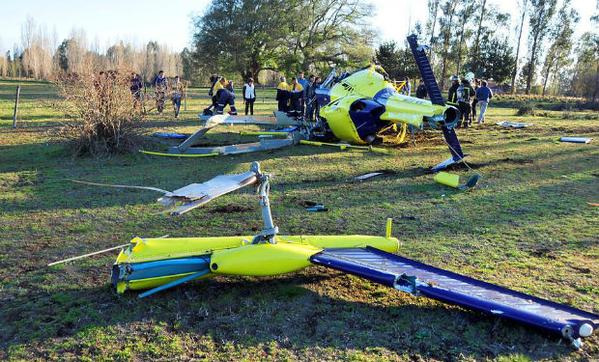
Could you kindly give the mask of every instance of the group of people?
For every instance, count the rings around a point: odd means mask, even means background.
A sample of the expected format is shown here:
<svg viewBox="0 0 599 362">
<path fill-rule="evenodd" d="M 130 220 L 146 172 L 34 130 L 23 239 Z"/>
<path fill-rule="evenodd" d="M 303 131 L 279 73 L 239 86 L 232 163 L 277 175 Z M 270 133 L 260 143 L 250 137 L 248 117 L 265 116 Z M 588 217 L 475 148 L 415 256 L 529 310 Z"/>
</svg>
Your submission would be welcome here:
<svg viewBox="0 0 599 362">
<path fill-rule="evenodd" d="M 234 84 L 232 80 L 228 80 L 222 76 L 214 75 L 210 77 L 211 87 L 208 94 L 211 97 L 212 103 L 209 107 L 204 110 L 204 115 L 210 115 L 215 114 L 219 115 L 223 114 L 226 106 L 229 105 L 230 108 L 229 115 L 238 115 L 235 103 L 235 97 Z M 256 90 L 253 78 L 249 77 L 242 88 L 242 93 L 245 106 L 245 115 L 254 115 L 254 104 L 256 100 Z"/>
<path fill-rule="evenodd" d="M 490 100 L 493 96 L 493 92 L 488 86 L 487 80 L 473 79 L 473 84 L 467 79 L 463 77 L 460 81 L 459 76 L 455 75 L 450 78 L 452 82 L 448 92 L 448 101 L 457 105 L 461 113 L 461 117 L 459 121 L 457 127 L 462 127 L 466 128 L 471 126 L 476 116 L 477 104 L 479 108 L 477 123 L 479 124 L 484 123 L 486 111 Z"/>
<path fill-rule="evenodd" d="M 321 82 L 321 78 L 314 75 L 305 78 L 304 72 L 300 72 L 297 77 L 293 77 L 289 84 L 284 76 L 280 77 L 276 90 L 277 109 L 281 112 L 285 112 L 291 117 L 303 117 L 311 122 L 319 108 L 315 99 L 316 90 Z M 486 110 L 493 93 L 485 80 L 475 79 L 471 81 L 465 77 L 461 79 L 455 75 L 450 78 L 452 82 L 448 92 L 448 103 L 457 105 L 462 115 L 456 127 L 470 127 L 476 118 L 477 109 L 479 105 L 478 124 L 484 123 Z M 234 83 L 222 76 L 214 75 L 210 77 L 211 87 L 208 93 L 213 103 L 203 111 L 205 115 L 223 114 L 227 104 L 230 108 L 229 115 L 236 115 Z M 170 82 L 161 70 L 152 81 L 156 99 L 156 107 L 159 113 L 163 112 L 166 99 L 169 95 L 175 111 L 175 119 L 179 116 L 181 101 L 184 95 L 184 84 L 177 75 Z M 245 106 L 245 115 L 253 115 L 256 98 L 256 90 L 254 79 L 250 77 L 241 89 Z M 140 74 L 132 73 L 130 89 L 136 103 L 140 103 L 143 84 Z M 427 89 L 421 78 L 415 92 L 416 97 L 423 99 L 427 97 Z M 411 94 L 410 80 L 406 78 L 402 93 L 407 95 Z"/>
<path fill-rule="evenodd" d="M 291 78 L 291 82 L 287 83 L 286 78 L 282 76 L 277 87 L 276 99 L 278 103 L 277 111 L 285 112 L 292 117 L 304 117 L 311 122 L 317 109 L 317 105 L 315 101 L 315 92 L 321 82 L 321 78 L 311 74 L 306 80 L 304 72 L 300 72 L 298 76 Z"/>
<path fill-rule="evenodd" d="M 292 117 L 299 117 L 303 116 L 312 121 L 317 108 L 314 101 L 315 91 L 320 82 L 320 78 L 313 75 L 306 79 L 302 71 L 298 77 L 293 77 L 290 84 L 287 82 L 285 77 L 280 77 L 280 82 L 277 87 L 276 99 L 278 103 L 278 111 L 285 112 Z M 229 80 L 222 76 L 214 75 L 210 77 L 211 87 L 208 93 L 212 100 L 212 104 L 202 112 L 206 115 L 219 115 L 223 114 L 227 104 L 230 108 L 229 115 L 238 115 L 235 103 L 235 94 L 233 81 Z M 249 77 L 242 88 L 243 101 L 245 105 L 245 115 L 254 115 L 254 104 L 256 100 L 256 87 L 253 78 Z"/>
<path fill-rule="evenodd" d="M 179 117 L 181 105 L 185 92 L 185 86 L 178 75 L 169 81 L 165 74 L 161 69 L 151 82 L 151 84 L 154 90 L 157 112 L 161 114 L 164 110 L 167 97 L 171 100 L 176 119 Z M 135 107 L 141 106 L 144 83 L 142 77 L 136 73 L 132 73 L 130 81 L 130 90 L 134 100 Z"/>
</svg>

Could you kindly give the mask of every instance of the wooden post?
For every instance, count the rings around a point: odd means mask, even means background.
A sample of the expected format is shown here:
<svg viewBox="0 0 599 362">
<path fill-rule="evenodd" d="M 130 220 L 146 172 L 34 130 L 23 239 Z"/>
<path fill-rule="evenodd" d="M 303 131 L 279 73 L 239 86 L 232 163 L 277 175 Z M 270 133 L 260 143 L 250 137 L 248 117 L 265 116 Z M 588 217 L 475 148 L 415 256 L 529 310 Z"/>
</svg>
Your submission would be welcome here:
<svg viewBox="0 0 599 362">
<path fill-rule="evenodd" d="M 187 111 L 187 87 L 185 87 L 184 96 L 184 111 Z"/>
<path fill-rule="evenodd" d="M 16 91 L 15 103 L 14 107 L 13 120 L 13 128 L 16 128 L 17 123 L 17 119 L 18 107 L 20 95 L 21 86 L 19 85 L 18 84 Z"/>
</svg>

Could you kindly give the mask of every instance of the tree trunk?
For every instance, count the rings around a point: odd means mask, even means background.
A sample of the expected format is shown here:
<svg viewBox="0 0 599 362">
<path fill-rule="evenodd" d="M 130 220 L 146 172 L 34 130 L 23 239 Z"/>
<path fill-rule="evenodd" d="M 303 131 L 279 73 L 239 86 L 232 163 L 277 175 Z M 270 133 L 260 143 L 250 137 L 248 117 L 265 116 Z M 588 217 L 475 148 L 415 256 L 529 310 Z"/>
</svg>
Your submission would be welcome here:
<svg viewBox="0 0 599 362">
<path fill-rule="evenodd" d="M 512 74 L 511 89 L 511 93 L 514 94 L 516 93 L 516 88 L 515 84 L 518 70 L 518 63 L 521 43 L 521 39 L 523 30 L 523 26 L 526 13 L 527 1 L 528 0 L 524 0 L 522 13 L 519 31 L 517 46 L 515 58 L 515 62 L 514 69 Z"/>
<path fill-rule="evenodd" d="M 546 89 L 548 82 L 549 77 L 551 72 L 552 64 L 549 64 L 547 67 L 544 78 L 543 85 L 542 94 L 544 97 L 546 93 Z"/>
<path fill-rule="evenodd" d="M 595 87 L 592 99 L 592 103 L 596 101 L 598 96 L 599 96 L 599 63 L 596 68 L 595 83 Z"/>
<path fill-rule="evenodd" d="M 460 74 L 461 66 L 462 48 L 464 36 L 466 20 L 463 20 L 462 23 L 460 35 L 460 38 L 458 46 L 457 68 L 457 74 Z"/>
<path fill-rule="evenodd" d="M 537 44 L 538 34 L 535 34 L 533 41 L 533 43 L 531 49 L 531 57 L 529 62 L 529 66 L 526 85 L 526 92 L 524 92 L 528 95 L 530 94 L 532 79 L 535 71 L 537 48 Z"/>
<path fill-rule="evenodd" d="M 438 7 L 438 0 L 435 5 L 433 18 L 432 20 L 433 22 L 431 32 L 430 44 L 429 53 L 429 57 L 431 65 L 432 67 L 433 62 L 434 50 L 433 52 L 434 44 L 434 37 L 437 19 Z"/>
<path fill-rule="evenodd" d="M 455 8 L 457 4 L 457 0 L 452 2 L 449 14 L 449 18 L 448 25 L 445 26 L 450 28 L 446 29 L 443 46 L 443 51 L 442 70 L 441 75 L 440 88 L 443 89 L 444 87 L 447 69 L 447 65 L 448 51 L 451 34 L 450 27 L 452 23 L 455 12 Z"/>
<path fill-rule="evenodd" d="M 479 20 L 476 37 L 473 56 L 473 62 L 476 66 L 478 63 L 478 58 L 480 46 L 480 38 L 482 29 L 482 25 L 484 18 L 487 0 L 483 0 L 482 4 L 481 5 L 481 14 Z"/>
</svg>

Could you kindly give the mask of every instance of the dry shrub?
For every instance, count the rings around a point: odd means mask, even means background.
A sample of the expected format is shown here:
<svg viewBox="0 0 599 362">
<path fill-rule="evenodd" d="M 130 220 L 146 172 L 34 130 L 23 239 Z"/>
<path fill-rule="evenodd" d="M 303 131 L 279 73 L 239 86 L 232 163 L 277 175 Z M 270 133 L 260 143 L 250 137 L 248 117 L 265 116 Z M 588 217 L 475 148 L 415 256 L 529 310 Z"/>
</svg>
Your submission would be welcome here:
<svg viewBox="0 0 599 362">
<path fill-rule="evenodd" d="M 145 113 L 140 103 L 136 101 L 130 91 L 131 79 L 131 72 L 115 71 L 111 71 L 104 73 L 72 74 L 65 75 L 56 80 L 56 85 L 63 100 L 59 104 L 60 110 L 64 112 L 66 120 L 54 135 L 60 139 L 72 143 L 75 156 L 86 155 L 99 156 L 117 153 L 129 152 L 136 148 L 140 140 L 140 129 Z"/>
</svg>

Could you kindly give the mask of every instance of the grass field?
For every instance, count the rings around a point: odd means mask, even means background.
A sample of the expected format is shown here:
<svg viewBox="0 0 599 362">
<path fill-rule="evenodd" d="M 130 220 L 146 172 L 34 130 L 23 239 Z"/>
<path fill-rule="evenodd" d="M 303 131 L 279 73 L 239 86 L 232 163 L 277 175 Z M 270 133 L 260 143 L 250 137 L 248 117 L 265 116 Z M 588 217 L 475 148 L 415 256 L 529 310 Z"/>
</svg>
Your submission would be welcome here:
<svg viewBox="0 0 599 362">
<path fill-rule="evenodd" d="M 64 144 L 54 142 L 47 133 L 64 118 L 50 106 L 57 98 L 49 84 L 25 82 L 18 129 L 12 129 L 12 101 L 16 82 L 0 80 L 0 328 L 0 360 L 338 360 L 366 361 L 391 360 L 599 360 L 599 336 L 590 337 L 580 351 L 573 350 L 565 341 L 524 326 L 425 299 L 412 297 L 352 276 L 313 267 L 296 274 L 270 278 L 216 278 L 208 281 L 194 282 L 140 301 L 133 292 L 118 297 L 108 282 L 116 252 L 49 269 L 46 263 L 128 242 L 133 236 L 215 236 L 253 233 L 262 226 L 253 190 L 230 194 L 179 218 L 164 217 L 153 192 L 107 189 L 74 184 L 67 179 L 152 186 L 170 190 L 220 174 L 246 171 L 254 159 L 273 175 L 272 198 L 274 218 L 283 234 L 383 234 L 386 217 L 395 218 L 394 235 L 401 240 L 401 255 L 597 313 L 599 308 L 599 208 L 587 204 L 599 202 L 599 123 L 594 112 L 546 111 L 542 117 L 515 117 L 516 109 L 492 107 L 486 125 L 458 132 L 473 167 L 484 176 L 479 187 L 469 193 L 438 186 L 425 170 L 449 155 L 439 132 L 431 132 L 405 147 L 394 149 L 392 156 L 301 146 L 257 154 L 197 159 L 158 158 L 135 154 L 102 159 L 73 158 Z M 147 134 L 160 130 L 190 132 L 197 128 L 197 114 L 208 103 L 203 90 L 193 90 L 181 120 L 173 121 L 171 115 L 152 115 L 147 122 Z M 363 183 L 351 182 L 354 176 L 384 168 L 395 173 Z M 493 125 L 498 120 L 533 122 L 532 128 L 508 131 Z M 322 202 L 331 210 L 325 213 L 306 213 L 301 205 L 306 200 Z M 558 143 L 559 136 L 590 136 L 596 139 L 588 145 Z M 225 128 L 212 134 L 212 139 L 242 140 L 236 128 Z M 266 114 L 275 107 L 273 99 L 263 101 L 259 96 L 257 111 Z"/>
</svg>

